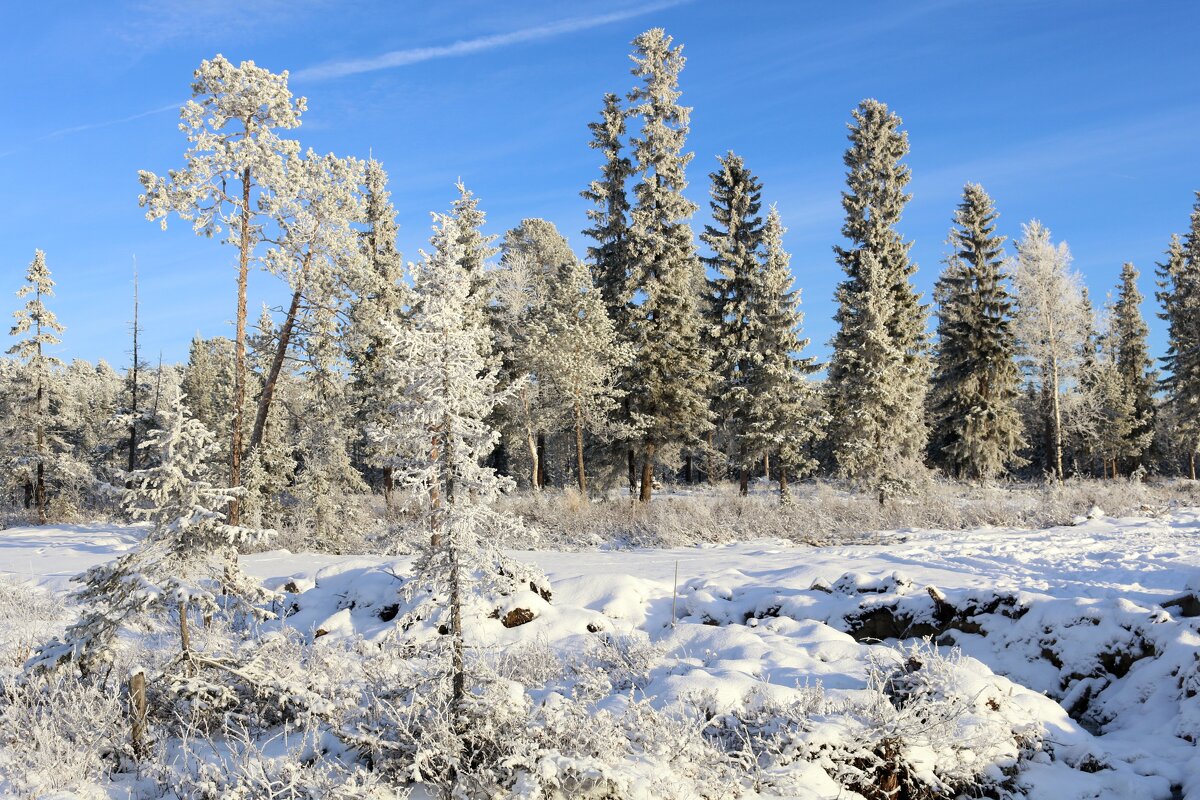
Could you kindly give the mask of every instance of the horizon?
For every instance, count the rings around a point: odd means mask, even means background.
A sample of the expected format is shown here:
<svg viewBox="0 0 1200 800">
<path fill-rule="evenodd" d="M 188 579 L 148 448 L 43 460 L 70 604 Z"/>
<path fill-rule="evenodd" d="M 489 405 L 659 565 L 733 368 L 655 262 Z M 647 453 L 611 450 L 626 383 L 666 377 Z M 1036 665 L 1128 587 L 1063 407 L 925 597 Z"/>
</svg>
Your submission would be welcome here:
<svg viewBox="0 0 1200 800">
<path fill-rule="evenodd" d="M 1069 246 L 1098 308 L 1116 284 L 1124 261 L 1136 264 L 1154 358 L 1165 351 L 1164 325 L 1156 316 L 1154 269 L 1173 232 L 1184 231 L 1200 181 L 1200 154 L 1194 146 L 1200 103 L 1185 101 L 1189 77 L 1200 72 L 1200 57 L 1187 40 L 1200 11 L 1184 2 L 1134 8 L 1114 2 L 1012 3 L 993 9 L 947 0 L 906 5 L 871 3 L 851 10 L 764 4 L 743 12 L 736 30 L 727 24 L 728 10 L 709 0 L 678 0 L 648 4 L 608 3 L 569 13 L 548 2 L 500 8 L 476 1 L 374 16 L 368 4 L 282 3 L 149 6 L 23 8 L 9 24 L 9 71 L 24 74 L 37 62 L 36 78 L 4 88 L 6 107 L 26 109 L 27 125 L 0 133 L 0 172 L 9 200 L 0 239 L 9 314 L 34 249 L 43 249 L 57 286 L 50 307 L 67 328 L 56 356 L 127 365 L 134 258 L 140 273 L 142 344 L 149 361 L 184 362 L 192 335 L 232 336 L 235 249 L 194 235 L 187 223 L 172 217 L 165 234 L 138 209 L 137 169 L 162 173 L 182 165 L 185 142 L 171 111 L 186 101 L 193 69 L 216 54 L 290 73 L 291 91 L 310 100 L 300 128 L 288 133 L 305 148 L 379 159 L 388 171 L 405 260 L 415 259 L 428 236 L 430 212 L 448 209 L 461 176 L 488 214 L 487 232 L 500 235 L 526 217 L 552 221 L 580 256 L 586 249 L 583 188 L 598 175 L 600 160 L 586 145 L 605 91 L 623 94 L 634 85 L 627 58 L 632 38 L 649 27 L 664 27 L 688 57 L 680 85 L 692 115 L 688 197 L 701 206 L 691 223 L 697 236 L 709 219 L 708 176 L 725 150 L 737 152 L 764 184 L 763 201 L 778 204 L 803 305 L 810 354 L 825 362 L 833 330 L 833 289 L 843 277 L 832 256 L 840 237 L 846 123 L 859 100 L 876 96 L 901 116 L 910 138 L 911 199 L 900 227 L 919 267 L 916 282 L 928 304 L 963 183 L 980 182 L 995 199 L 1009 251 L 1022 223 L 1038 218 Z M 261 303 L 280 304 L 284 283 L 259 272 L 251 280 L 251 319 Z M 973 70 L 958 65 L 966 52 Z"/>
</svg>

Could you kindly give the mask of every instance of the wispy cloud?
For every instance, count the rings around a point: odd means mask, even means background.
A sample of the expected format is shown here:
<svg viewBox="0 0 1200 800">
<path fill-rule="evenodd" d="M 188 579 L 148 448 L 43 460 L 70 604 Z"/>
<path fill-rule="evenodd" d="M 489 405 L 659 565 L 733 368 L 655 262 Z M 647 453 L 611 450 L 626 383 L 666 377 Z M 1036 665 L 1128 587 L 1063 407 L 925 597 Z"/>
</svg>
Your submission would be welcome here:
<svg viewBox="0 0 1200 800">
<path fill-rule="evenodd" d="M 691 0 L 664 0 L 602 15 L 571 18 L 509 32 L 462 40 L 446 45 L 401 49 L 370 57 L 337 61 L 310 67 L 294 72 L 291 77 L 298 80 L 325 80 L 410 65 L 434 59 L 464 56 L 517 44 L 547 39 L 641 16 L 685 3 Z"/>
<path fill-rule="evenodd" d="M 61 129 L 45 134 L 34 141 L 39 141 L 56 138 L 80 132 L 122 124 L 173 110 L 178 111 L 186 102 L 180 101 L 124 117 L 81 124 Z"/>
</svg>

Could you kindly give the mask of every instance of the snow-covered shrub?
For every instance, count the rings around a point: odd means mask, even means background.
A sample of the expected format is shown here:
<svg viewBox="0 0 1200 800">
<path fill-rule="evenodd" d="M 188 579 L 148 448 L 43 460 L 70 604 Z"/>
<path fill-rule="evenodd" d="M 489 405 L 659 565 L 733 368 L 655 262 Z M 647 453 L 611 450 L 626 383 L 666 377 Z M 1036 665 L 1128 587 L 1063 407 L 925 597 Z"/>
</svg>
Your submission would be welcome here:
<svg viewBox="0 0 1200 800">
<path fill-rule="evenodd" d="M 0 786 L 10 786 L 18 792 L 38 797 L 71 792 L 72 797 L 90 798 L 109 797 L 99 786 L 107 773 L 120 765 L 129 755 L 126 719 L 119 696 L 102 685 L 61 674 L 23 680 L 5 679 L 0 687 Z"/>
<path fill-rule="evenodd" d="M 0 675 L 6 670 L 20 668 L 31 655 L 35 647 L 43 641 L 49 631 L 64 624 L 66 620 L 66 611 L 59 597 L 42 588 L 6 577 L 0 577 L 0 638 Z"/>
</svg>

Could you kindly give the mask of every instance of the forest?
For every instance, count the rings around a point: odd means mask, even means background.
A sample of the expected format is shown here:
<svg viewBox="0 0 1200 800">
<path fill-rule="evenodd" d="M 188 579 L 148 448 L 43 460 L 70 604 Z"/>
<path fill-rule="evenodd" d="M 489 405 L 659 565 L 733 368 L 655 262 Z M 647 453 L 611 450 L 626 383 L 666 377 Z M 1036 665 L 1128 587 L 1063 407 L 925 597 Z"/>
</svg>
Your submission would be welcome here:
<svg viewBox="0 0 1200 800">
<path fill-rule="evenodd" d="M 1107 297 L 1091 298 L 1066 244 L 1035 218 L 1009 243 L 986 187 L 969 182 L 947 215 L 946 253 L 932 298 L 919 294 L 902 216 L 909 199 L 908 135 L 896 110 L 873 98 L 848 111 L 840 237 L 831 236 L 837 326 L 826 362 L 808 352 L 799 276 L 771 190 L 732 148 L 707 177 L 709 209 L 688 200 L 690 111 L 682 96 L 683 47 L 656 27 L 631 42 L 631 87 L 604 94 L 579 139 L 594 154 L 595 179 L 575 188 L 590 204 L 582 258 L 553 221 L 533 217 L 502 233 L 488 228 L 486 202 L 460 181 L 451 207 L 432 212 L 428 247 L 408 261 L 398 250 L 393 188 L 379 160 L 314 152 L 296 137 L 308 104 L 289 90 L 289 74 L 217 56 L 200 64 L 178 119 L 179 159 L 138 173 L 146 222 L 190 228 L 229 261 L 232 337 L 193 338 L 186 364 L 147 359 L 134 283 L 127 365 L 61 359 L 51 241 L 29 261 L 0 374 L 0 536 L 10 554 L 0 576 L 0 789 L 21 797 L 866 798 L 870 800 L 971 797 L 1198 797 L 1200 546 L 1195 541 L 1200 410 L 1200 191 L 1150 273 L 1126 263 Z M 286 305 L 251 309 L 249 276 L 261 270 L 285 289 Z M 1167 325 L 1167 351 L 1151 354 L 1146 317 L 1158 312 Z M 1070 578 L 1090 558 L 1100 577 Z"/>
</svg>

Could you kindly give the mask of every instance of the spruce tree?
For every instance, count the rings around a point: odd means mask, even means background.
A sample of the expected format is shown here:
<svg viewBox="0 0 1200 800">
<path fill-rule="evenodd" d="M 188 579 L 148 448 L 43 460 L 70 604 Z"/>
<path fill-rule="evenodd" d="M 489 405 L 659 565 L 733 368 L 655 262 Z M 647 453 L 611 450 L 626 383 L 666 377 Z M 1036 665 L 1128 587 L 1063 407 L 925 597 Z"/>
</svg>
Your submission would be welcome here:
<svg viewBox="0 0 1200 800">
<path fill-rule="evenodd" d="M 1021 462 L 1016 452 L 1023 446 L 1020 416 L 1017 407 L 1020 391 L 1020 374 L 1015 361 L 1016 340 L 1011 328 L 1012 299 L 1005 284 L 1003 269 L 1003 237 L 996 233 L 997 214 L 990 198 L 979 184 L 967 184 L 948 241 L 953 249 L 937 287 L 938 317 L 936 357 L 931 385 L 932 425 L 931 455 L 951 476 L 986 480 Z"/>
<path fill-rule="evenodd" d="M 1161 381 L 1185 442 L 1184 450 L 1188 455 L 1188 473 L 1191 479 L 1197 479 L 1196 457 L 1200 449 L 1200 192 L 1196 193 L 1189 232 L 1183 239 L 1173 235 L 1167 254 L 1167 260 L 1159 265 L 1160 289 L 1158 297 L 1163 308 L 1162 317 L 1168 325 L 1168 346 L 1166 355 L 1162 359 L 1166 372 Z"/>
<path fill-rule="evenodd" d="M 904 481 L 903 472 L 916 464 L 925 445 L 924 399 L 927 387 L 926 310 L 910 282 L 916 268 L 907 257 L 910 246 L 895 229 L 910 195 L 905 192 L 911 170 L 900 161 L 908 152 L 907 133 L 900 131 L 901 119 L 877 100 L 865 100 L 854 111 L 848 137 L 851 143 L 843 159 L 849 171 L 842 202 L 847 217 L 841 232 L 851 244 L 849 248 L 835 247 L 836 256 L 847 277 L 838 287 L 835 320 L 840 327 L 832 342 L 833 352 L 827 375 L 833 454 L 839 472 L 848 477 L 877 486 L 883 495 L 888 486 Z"/>
<path fill-rule="evenodd" d="M 717 378 L 713 402 L 718 434 L 723 440 L 726 457 L 739 474 L 741 493 L 746 494 L 750 469 L 762 459 L 746 449 L 744 440 L 749 426 L 749 407 L 754 399 L 749 384 L 756 360 L 760 357 L 758 335 L 750 320 L 754 289 L 761 269 L 760 259 L 764 224 L 760 215 L 762 184 L 746 167 L 742 159 L 731 151 L 719 158 L 720 168 L 711 174 L 711 208 L 715 225 L 706 225 L 700 238 L 712 249 L 713 255 L 702 260 L 716 275 L 710 282 L 710 346 L 714 354 L 714 368 Z"/>
<path fill-rule="evenodd" d="M 14 312 L 15 323 L 10 330 L 10 336 L 23 337 L 6 352 L 24 362 L 21 382 L 21 396 L 17 406 L 17 412 L 9 423 L 12 429 L 9 450 L 10 468 L 25 485 L 26 507 L 36 506 L 39 525 L 48 521 L 48 505 L 46 471 L 57 444 L 52 427 L 50 395 L 53 369 L 62 365 L 60 360 L 46 352 L 46 348 L 60 344 L 59 336 L 65 329 L 44 303 L 45 298 L 53 297 L 54 282 L 45 261 L 44 251 L 37 250 L 26 272 L 26 284 L 17 291 L 17 298 L 29 297 L 24 307 Z"/>
<path fill-rule="evenodd" d="M 60 638 L 44 646 L 34 661 L 47 665 L 70 659 L 90 675 L 112 662 L 119 632 L 128 627 L 154 628 L 168 622 L 179 632 L 181 657 L 186 667 L 192 653 L 189 620 L 195 615 L 206 619 L 220 613 L 270 617 L 258 605 L 272 596 L 240 571 L 236 558 L 238 548 L 260 542 L 272 532 L 230 525 L 221 509 L 228 505 L 232 490 L 217 488 L 208 481 L 209 459 L 215 452 L 211 433 L 187 414 L 181 391 L 170 391 L 159 416 L 163 427 L 150 432 L 142 444 L 149 466 L 131 473 L 132 484 L 123 497 L 124 508 L 136 520 L 150 522 L 150 530 L 134 550 L 109 563 L 97 565 L 74 579 L 84 585 L 74 595 L 84 606 L 84 613 Z"/>
<path fill-rule="evenodd" d="M 1127 473 L 1147 468 L 1155 424 L 1154 388 L 1157 378 L 1149 355 L 1147 341 L 1149 330 L 1140 311 L 1143 298 L 1137 287 L 1138 272 L 1132 263 L 1127 262 L 1122 266 L 1121 283 L 1111 317 L 1110 343 L 1114 365 L 1126 393 L 1132 401 L 1133 411 L 1128 437 L 1121 449 L 1123 458 L 1120 469 Z"/>
<path fill-rule="evenodd" d="M 385 380 L 385 366 L 393 356 L 394 326 L 402 325 L 409 300 L 403 270 L 403 261 L 396 245 L 398 227 L 387 184 L 387 175 L 380 163 L 373 159 L 367 162 L 365 176 L 365 230 L 362 235 L 362 246 L 366 264 L 360 272 L 355 297 L 351 304 L 347 334 L 356 430 L 363 431 L 387 417 L 387 409 L 393 399 L 396 388 Z M 385 505 L 391 508 L 394 479 L 391 467 L 382 466 Z M 374 465 L 375 459 L 370 443 L 363 441 L 365 461 Z"/>
<path fill-rule="evenodd" d="M 492 298 L 492 277 L 489 273 L 489 262 L 500 250 L 493 246 L 497 236 L 482 233 L 487 216 L 479 207 L 478 198 L 460 181 L 455 185 L 460 195 L 452 204 L 450 215 L 457 239 L 460 265 L 469 277 L 469 290 L 466 300 L 468 317 L 467 324 L 480 330 L 485 329 L 487 310 Z M 480 343 L 483 356 L 493 358 L 493 344 L 485 338 Z"/>
<path fill-rule="evenodd" d="M 618 344 L 633 348 L 634 285 L 631 246 L 631 207 L 627 185 L 634 173 L 632 162 L 624 153 L 627 115 L 617 94 L 609 93 L 605 95 L 600 119 L 587 124 L 593 136 L 588 146 L 601 152 L 604 158 L 599 179 L 591 182 L 581 195 L 594 205 L 586 211 L 591 225 L 582 232 L 595 242 L 586 249 L 593 280 L 605 305 L 608 318 L 613 322 Z M 617 412 L 624 434 L 613 438 L 614 451 L 625 463 L 630 494 L 636 491 L 636 457 L 631 405 L 627 393 Z M 631 378 L 628 362 L 617 377 L 622 386 L 629 387 Z"/>
<path fill-rule="evenodd" d="M 817 369 L 814 359 L 801 355 L 809 341 L 801 335 L 804 314 L 800 311 L 800 291 L 794 288 L 789 255 L 783 247 L 784 228 L 778 210 L 772 205 L 763 231 L 761 263 L 754 273 L 746 326 L 753 334 L 753 355 L 749 363 L 746 386 L 749 402 L 745 411 L 746 424 L 742 446 L 747 459 L 767 459 L 773 454 L 777 459 L 781 503 L 788 501 L 788 478 L 803 476 L 817 465 L 810 452 L 821 423 L 815 389 L 806 377 Z"/>
<path fill-rule="evenodd" d="M 691 108 L 679 105 L 678 76 L 684 64 L 682 46 L 673 48 L 671 37 L 657 27 L 635 38 L 632 71 L 643 83 L 630 92 L 631 113 L 640 119 L 640 127 L 632 143 L 638 178 L 635 188 L 636 201 L 631 210 L 630 245 L 634 280 L 644 297 L 631 324 L 635 354 L 630 383 L 631 419 L 641 428 L 641 502 L 651 501 L 655 460 L 663 449 L 700 444 L 711 425 L 708 398 L 713 379 L 710 354 L 700 341 L 705 323 L 700 300 L 704 287 L 703 267 L 695 251 L 690 219 L 697 207 L 682 195 L 687 184 L 685 170 L 693 154 L 683 152 Z"/>
</svg>

